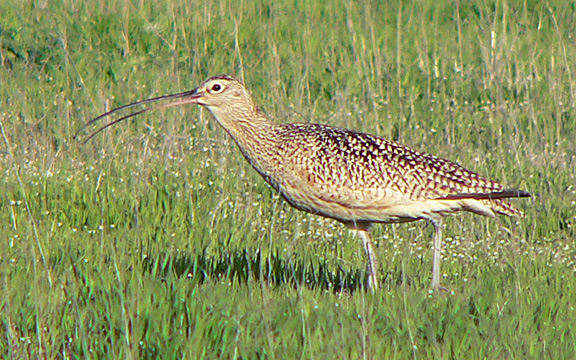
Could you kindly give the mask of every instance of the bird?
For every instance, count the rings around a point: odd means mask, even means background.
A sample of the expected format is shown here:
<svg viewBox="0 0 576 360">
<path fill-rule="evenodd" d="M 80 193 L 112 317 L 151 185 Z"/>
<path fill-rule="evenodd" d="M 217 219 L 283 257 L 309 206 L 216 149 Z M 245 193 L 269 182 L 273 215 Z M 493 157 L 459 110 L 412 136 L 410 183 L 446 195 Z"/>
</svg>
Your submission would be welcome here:
<svg viewBox="0 0 576 360">
<path fill-rule="evenodd" d="M 113 109 L 93 119 L 80 128 L 73 138 L 78 138 L 81 131 L 100 120 L 122 110 L 147 104 L 156 104 L 121 117 L 102 126 L 86 138 L 84 144 L 104 129 L 134 116 L 157 109 L 190 104 L 195 104 L 207 109 L 218 123 L 231 137 L 248 162 L 290 205 L 299 210 L 336 220 L 359 234 L 366 257 L 365 287 L 374 291 L 379 287 L 377 257 L 369 232 L 375 223 L 402 223 L 424 220 L 433 225 L 433 260 L 431 286 L 434 291 L 445 290 L 440 281 L 443 222 L 444 217 L 462 211 L 494 218 L 498 215 L 523 216 L 522 212 L 511 205 L 506 199 L 532 197 L 529 192 L 506 187 L 500 183 L 482 176 L 454 162 L 412 149 L 397 142 L 367 133 L 315 123 L 274 123 L 255 102 L 252 94 L 238 78 L 228 75 L 211 76 L 193 90 L 139 101 Z"/>
</svg>

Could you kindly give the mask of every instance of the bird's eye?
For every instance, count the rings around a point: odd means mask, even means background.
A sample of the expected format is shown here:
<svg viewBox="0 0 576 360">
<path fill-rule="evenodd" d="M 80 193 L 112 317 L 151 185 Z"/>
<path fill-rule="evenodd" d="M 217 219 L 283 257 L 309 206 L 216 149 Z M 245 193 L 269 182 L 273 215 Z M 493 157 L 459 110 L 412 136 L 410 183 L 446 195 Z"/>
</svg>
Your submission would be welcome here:
<svg viewBox="0 0 576 360">
<path fill-rule="evenodd" d="M 211 91 L 216 93 L 221 91 L 222 90 L 222 86 L 219 84 L 214 84 L 211 89 Z"/>
</svg>

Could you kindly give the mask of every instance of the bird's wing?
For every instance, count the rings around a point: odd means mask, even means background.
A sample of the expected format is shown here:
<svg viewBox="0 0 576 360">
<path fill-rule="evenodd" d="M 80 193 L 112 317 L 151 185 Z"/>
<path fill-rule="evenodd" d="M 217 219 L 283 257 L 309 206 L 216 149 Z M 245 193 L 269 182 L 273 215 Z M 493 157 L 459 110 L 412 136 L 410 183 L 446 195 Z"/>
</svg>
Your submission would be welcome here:
<svg viewBox="0 0 576 360">
<path fill-rule="evenodd" d="M 291 180 L 284 185 L 285 197 L 295 206 L 331 217 L 341 218 L 347 216 L 388 219 L 396 217 L 420 218 L 432 212 L 448 213 L 460 210 L 466 210 L 493 217 L 495 212 L 510 215 L 519 215 L 517 211 L 502 198 L 528 196 L 526 192 L 505 188 L 502 184 L 487 179 L 453 162 L 415 151 L 400 144 L 372 135 L 318 125 L 303 125 L 295 134 L 306 137 L 306 145 L 291 146 L 288 142 L 283 148 L 290 152 L 283 157 L 282 164 L 286 172 L 282 178 Z M 287 138 L 298 145 L 301 139 L 293 136 Z"/>
</svg>

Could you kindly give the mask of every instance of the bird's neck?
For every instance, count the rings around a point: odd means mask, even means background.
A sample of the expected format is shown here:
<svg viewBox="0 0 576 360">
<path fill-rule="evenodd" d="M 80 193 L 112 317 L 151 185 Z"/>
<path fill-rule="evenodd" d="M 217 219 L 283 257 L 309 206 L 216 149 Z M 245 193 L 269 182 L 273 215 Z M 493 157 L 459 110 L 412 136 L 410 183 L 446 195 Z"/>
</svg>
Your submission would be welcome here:
<svg viewBox="0 0 576 360">
<path fill-rule="evenodd" d="M 240 109 L 229 108 L 221 110 L 219 109 L 210 109 L 210 111 L 219 124 L 226 130 L 239 145 L 248 142 L 248 143 L 257 138 L 259 134 L 265 133 L 272 124 L 270 122 L 262 110 L 254 106 L 254 107 L 248 110 L 244 108 Z"/>
<path fill-rule="evenodd" d="M 255 107 L 247 112 L 245 108 L 240 111 L 234 111 L 234 108 L 224 112 L 211 110 L 212 114 L 220 125 L 227 131 L 237 144 L 241 151 L 251 164 L 259 171 L 263 164 L 260 163 L 263 161 L 261 154 L 267 152 L 274 147 L 274 126 L 261 109 Z"/>
</svg>

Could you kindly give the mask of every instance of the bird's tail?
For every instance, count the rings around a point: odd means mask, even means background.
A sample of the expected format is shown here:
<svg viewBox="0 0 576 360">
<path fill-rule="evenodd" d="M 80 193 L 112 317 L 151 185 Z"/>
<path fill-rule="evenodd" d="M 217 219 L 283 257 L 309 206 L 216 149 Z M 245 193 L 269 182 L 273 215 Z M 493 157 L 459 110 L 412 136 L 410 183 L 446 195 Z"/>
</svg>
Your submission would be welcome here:
<svg viewBox="0 0 576 360">
<path fill-rule="evenodd" d="M 508 202 L 503 199 L 516 198 L 531 197 L 531 194 L 526 191 L 514 189 L 505 189 L 497 192 L 479 193 L 466 193 L 452 194 L 439 198 L 439 200 L 477 200 L 496 213 L 509 216 L 523 216 L 523 213 L 519 210 L 515 208 Z M 475 206 L 471 206 L 468 210 L 475 212 L 474 210 Z M 479 204 L 476 202 L 468 202 L 469 204 L 474 203 Z M 479 212 L 483 214 L 483 211 Z"/>
</svg>

